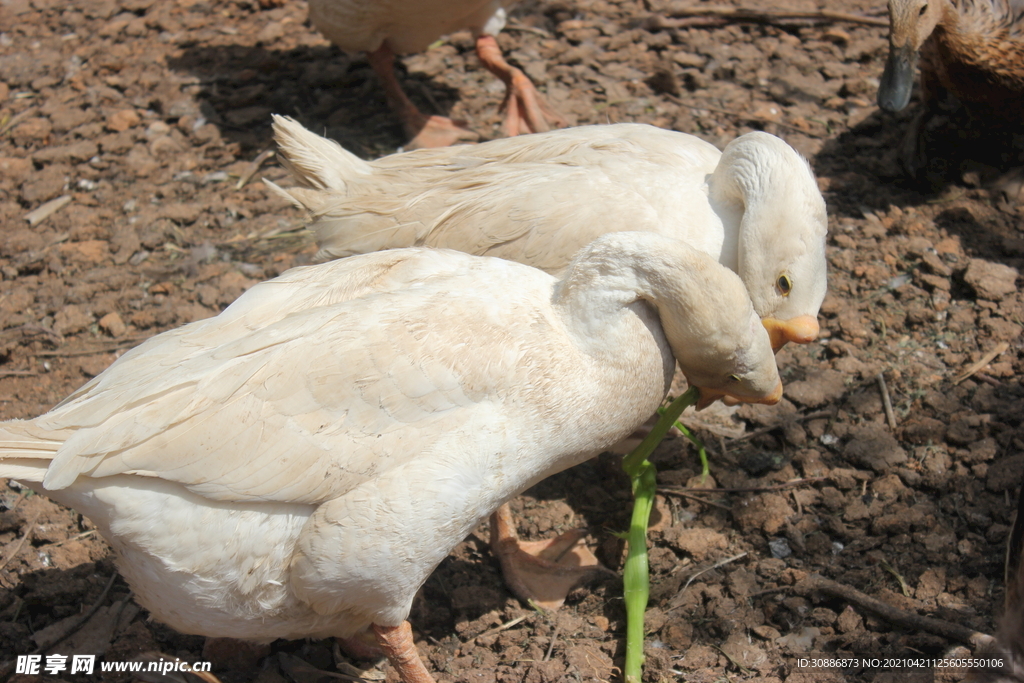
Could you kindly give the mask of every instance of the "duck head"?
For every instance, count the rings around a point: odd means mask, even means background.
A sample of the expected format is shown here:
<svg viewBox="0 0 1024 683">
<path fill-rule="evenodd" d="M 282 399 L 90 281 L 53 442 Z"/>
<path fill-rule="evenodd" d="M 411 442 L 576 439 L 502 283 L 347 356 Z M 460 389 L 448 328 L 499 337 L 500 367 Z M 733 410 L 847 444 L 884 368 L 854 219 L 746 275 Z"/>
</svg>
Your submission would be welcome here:
<svg viewBox="0 0 1024 683">
<path fill-rule="evenodd" d="M 781 399 L 783 391 L 769 335 L 752 305 L 743 281 L 733 272 L 709 256 L 680 241 L 651 234 L 663 244 L 658 250 L 658 260 L 664 259 L 668 265 L 659 272 L 675 274 L 653 302 L 658 310 L 666 337 L 676 359 L 690 386 L 700 387 L 701 396 L 696 408 L 701 409 L 722 398 L 735 402 L 774 404 Z"/>
<path fill-rule="evenodd" d="M 921 46 L 932 33 L 941 19 L 945 4 L 945 0 L 889 0 L 888 9 L 890 20 L 889 53 L 879 86 L 877 101 L 881 108 L 891 112 L 901 111 L 910 101 L 914 81 L 918 52 Z"/>
<path fill-rule="evenodd" d="M 738 224 L 735 247 L 726 246 L 726 253 L 735 253 L 735 263 L 726 263 L 739 274 L 747 288 L 754 309 L 761 318 L 776 351 L 788 342 L 807 343 L 816 340 L 819 330 L 817 315 L 827 290 L 825 246 L 827 227 L 826 207 L 810 166 L 795 150 L 779 138 L 763 132 L 755 132 L 741 136 L 728 145 L 710 182 L 710 200 L 723 221 Z"/>
</svg>

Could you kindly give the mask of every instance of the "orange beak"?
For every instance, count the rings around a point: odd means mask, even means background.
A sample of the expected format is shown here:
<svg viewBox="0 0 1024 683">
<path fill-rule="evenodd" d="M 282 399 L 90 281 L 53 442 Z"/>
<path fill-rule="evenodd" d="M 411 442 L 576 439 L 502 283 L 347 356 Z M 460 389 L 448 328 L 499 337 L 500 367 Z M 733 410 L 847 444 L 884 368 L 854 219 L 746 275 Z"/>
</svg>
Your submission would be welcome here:
<svg viewBox="0 0 1024 683">
<path fill-rule="evenodd" d="M 727 404 L 732 405 L 736 403 L 757 403 L 771 405 L 778 403 L 783 394 L 783 386 L 781 380 L 769 395 L 756 399 L 752 399 L 748 397 L 736 396 L 720 390 L 711 390 L 700 387 L 700 397 L 696 405 L 696 411 L 702 410 L 718 400 L 723 398 L 727 399 Z"/>
<path fill-rule="evenodd" d="M 815 317 L 807 315 L 784 320 L 773 318 L 762 318 L 762 323 L 768 331 L 773 351 L 778 352 L 788 341 L 800 344 L 810 343 L 816 339 L 819 333 L 819 326 Z"/>
</svg>

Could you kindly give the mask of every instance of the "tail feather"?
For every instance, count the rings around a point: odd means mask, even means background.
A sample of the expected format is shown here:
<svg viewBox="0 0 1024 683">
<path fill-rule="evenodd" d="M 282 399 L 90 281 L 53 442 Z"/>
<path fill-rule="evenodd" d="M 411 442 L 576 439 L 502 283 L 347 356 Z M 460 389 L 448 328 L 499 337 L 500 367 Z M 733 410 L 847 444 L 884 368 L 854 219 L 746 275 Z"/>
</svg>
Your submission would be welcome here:
<svg viewBox="0 0 1024 683">
<path fill-rule="evenodd" d="M 63 438 L 59 438 L 51 431 L 38 427 L 31 421 L 12 420 L 7 422 L 0 423 L 0 478 L 10 478 L 26 482 L 41 483 L 51 461 L 63 442 Z"/>
<path fill-rule="evenodd" d="M 279 156 L 282 164 L 302 186 L 310 189 L 344 191 L 348 182 L 353 176 L 370 174 L 374 171 L 369 164 L 347 151 L 335 142 L 314 134 L 289 117 L 273 115 L 273 127 L 276 141 L 280 152 Z"/>
<path fill-rule="evenodd" d="M 327 202 L 328 194 L 320 190 L 299 187 L 283 188 L 264 177 L 263 183 L 272 191 L 290 202 L 298 208 L 307 212 L 310 218 L 315 218 L 321 211 Z"/>
</svg>

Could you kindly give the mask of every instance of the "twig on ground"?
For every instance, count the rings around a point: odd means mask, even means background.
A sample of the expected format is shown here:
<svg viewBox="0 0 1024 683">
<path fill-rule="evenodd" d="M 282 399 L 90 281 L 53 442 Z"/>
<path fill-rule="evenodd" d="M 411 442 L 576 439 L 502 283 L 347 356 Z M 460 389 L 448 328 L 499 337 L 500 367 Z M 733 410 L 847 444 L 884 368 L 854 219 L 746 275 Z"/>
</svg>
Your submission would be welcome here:
<svg viewBox="0 0 1024 683">
<path fill-rule="evenodd" d="M 895 432 L 897 425 L 887 385 L 883 373 L 879 373 L 876 377 L 881 395 L 887 422 L 891 430 Z"/>
<path fill-rule="evenodd" d="M 16 377 L 35 376 L 40 373 L 34 371 L 20 370 L 0 370 L 0 378 L 5 377 Z"/>
<path fill-rule="evenodd" d="M 57 542 L 49 544 L 48 548 L 49 547 L 54 547 L 62 545 L 66 543 L 86 538 L 95 534 L 97 530 L 93 529 L 88 531 L 83 532 L 71 537 L 69 537 Z"/>
<path fill-rule="evenodd" d="M 63 634 L 49 640 L 38 646 L 33 654 L 40 654 L 46 652 L 82 628 L 102 606 L 114 583 L 118 575 L 115 570 L 111 576 L 100 595 L 88 611 L 87 611 L 75 622 L 66 629 Z"/>
<path fill-rule="evenodd" d="M 683 490 L 673 489 L 659 488 L 658 492 L 668 494 L 679 496 L 693 500 L 703 504 L 719 508 L 725 510 L 731 510 L 732 506 L 719 503 L 706 499 Z M 711 491 L 710 489 L 692 489 L 695 490 L 706 490 Z"/>
<path fill-rule="evenodd" d="M 783 427 L 788 422 L 800 422 L 834 416 L 833 411 L 827 410 L 822 410 L 802 415 L 796 416 L 776 424 L 765 427 L 752 431 L 737 438 L 733 441 L 741 441 L 750 439 Z"/>
<path fill-rule="evenodd" d="M 682 594 L 692 583 L 696 578 L 708 572 L 736 561 L 748 555 L 747 551 L 742 553 L 722 559 L 707 566 L 693 573 L 678 592 L 677 595 Z M 666 613 L 670 612 L 682 606 L 678 605 L 669 609 Z"/>
<path fill-rule="evenodd" d="M 560 625 L 556 623 L 555 628 L 550 636 L 549 645 L 547 649 L 546 653 L 542 661 L 549 661 L 551 656 L 558 636 L 560 632 Z"/>
<path fill-rule="evenodd" d="M 985 383 L 996 388 L 1004 388 L 1004 383 L 983 372 L 978 371 L 973 375 L 974 379 Z"/>
<path fill-rule="evenodd" d="M 990 640 L 990 636 L 961 625 L 936 618 L 924 616 L 897 608 L 869 596 L 853 588 L 819 576 L 811 576 L 793 586 L 797 593 L 805 596 L 814 592 L 821 592 L 844 600 L 858 608 L 868 611 L 889 622 L 903 628 L 927 632 L 952 640 L 976 647 Z"/>
<path fill-rule="evenodd" d="M 524 24 L 514 21 L 509 21 L 505 26 L 503 30 L 508 31 L 515 31 L 531 33 L 546 38 L 550 38 L 552 33 L 542 28 L 524 25 Z"/>
<path fill-rule="evenodd" d="M 68 204 L 72 202 L 72 197 L 69 195 L 63 195 L 55 199 L 48 201 L 24 216 L 24 219 L 33 227 L 41 223 Z"/>
<path fill-rule="evenodd" d="M 517 625 L 527 619 L 539 613 L 534 612 L 533 613 L 529 613 L 516 618 L 481 633 L 474 638 L 478 638 L 499 633 L 512 627 Z"/>
<path fill-rule="evenodd" d="M 35 114 L 36 112 L 36 107 L 30 107 L 14 116 L 0 127 L 0 135 L 4 134 L 27 118 Z"/>
<path fill-rule="evenodd" d="M 8 509 L 8 511 L 12 512 L 16 510 L 25 499 L 27 496 L 26 492 L 32 490 L 25 488 L 23 488 L 14 502 Z"/>
<path fill-rule="evenodd" d="M 769 24 L 788 23 L 795 21 L 809 21 L 821 23 L 842 22 L 888 27 L 889 23 L 888 19 L 845 12 L 825 10 L 806 11 L 788 10 L 756 10 L 748 8 L 724 7 L 674 7 L 667 13 L 671 16 L 652 15 L 645 22 L 645 28 L 687 28 L 695 26 L 706 25 L 708 21 L 722 24 L 732 22 L 743 22 Z"/>
<path fill-rule="evenodd" d="M 267 149 L 260 153 L 246 169 L 240 177 L 235 187 L 236 191 L 242 189 L 248 182 L 259 170 L 263 163 L 275 155 L 274 149 Z"/>
<path fill-rule="evenodd" d="M 38 352 L 32 355 L 39 357 L 73 357 L 95 355 L 117 351 L 125 348 L 134 346 L 149 338 L 151 335 L 127 338 L 116 342 L 112 342 L 100 348 L 92 350 L 75 350 L 71 349 L 52 351 Z"/>
<path fill-rule="evenodd" d="M 24 336 L 29 336 L 39 334 L 49 337 L 56 345 L 64 343 L 64 338 L 53 330 L 38 324 L 32 323 L 22 325 L 5 329 L 0 334 L 9 334 L 20 333 Z"/>
<path fill-rule="evenodd" d="M 4 569 L 20 552 L 22 548 L 34 533 L 36 522 L 41 514 L 41 511 L 35 514 L 29 522 L 25 532 L 20 539 L 16 542 L 11 550 L 0 564 L 0 570 Z"/>
<path fill-rule="evenodd" d="M 1009 343 L 1004 341 L 998 344 L 975 363 L 970 366 L 953 379 L 953 384 L 956 385 L 961 383 L 977 373 L 981 370 L 997 357 L 1009 349 Z"/>
<path fill-rule="evenodd" d="M 669 485 L 659 487 L 657 492 L 664 493 L 680 494 L 689 492 L 718 493 L 752 493 L 778 491 L 813 483 L 827 481 L 828 477 L 810 477 L 808 478 L 794 479 L 781 484 L 759 487 L 723 488 L 696 488 L 692 489 L 684 487 L 676 487 Z"/>
</svg>

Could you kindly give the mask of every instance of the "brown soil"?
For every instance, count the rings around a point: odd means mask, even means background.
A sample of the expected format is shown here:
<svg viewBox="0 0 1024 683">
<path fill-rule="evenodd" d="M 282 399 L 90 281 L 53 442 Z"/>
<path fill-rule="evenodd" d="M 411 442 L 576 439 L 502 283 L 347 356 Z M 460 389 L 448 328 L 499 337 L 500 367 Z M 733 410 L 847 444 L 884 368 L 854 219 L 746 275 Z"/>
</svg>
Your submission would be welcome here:
<svg viewBox="0 0 1024 683">
<path fill-rule="evenodd" d="M 636 120 L 699 135 L 720 146 L 752 128 L 779 134 L 812 160 L 829 204 L 831 273 L 820 342 L 779 354 L 788 397 L 777 407 L 743 408 L 713 429 L 747 433 L 741 440 L 706 429 L 718 487 L 759 491 L 673 494 L 700 470 L 695 454 L 682 440 L 665 443 L 655 457 L 664 489 L 651 548 L 652 597 L 648 620 L 648 680 L 843 680 L 796 669 L 796 657 L 807 651 L 883 656 L 938 656 L 958 643 L 920 631 L 902 629 L 836 598 L 797 590 L 803 577 L 816 572 L 904 609 L 990 632 L 1002 601 L 1002 555 L 1024 458 L 1020 407 L 1024 308 L 1015 284 L 1024 251 L 1020 206 L 979 185 L 989 167 L 949 162 L 953 183 L 922 194 L 900 179 L 896 148 L 913 114 L 881 115 L 873 102 L 886 51 L 885 28 L 843 23 L 657 28 L 647 19 L 670 16 L 675 3 L 658 0 L 551 0 L 525 3 L 499 41 L 573 125 Z M 289 114 L 367 158 L 393 151 L 403 140 L 365 61 L 340 54 L 305 23 L 305 4 L 244 0 L 3 0 L 0 17 L 0 418 L 36 417 L 149 335 L 217 313 L 250 285 L 310 259 L 313 250 L 296 211 L 268 193 L 257 177 L 287 180 L 272 159 L 241 189 L 253 158 L 272 146 L 269 113 Z M 615 680 L 623 655 L 624 613 L 619 580 L 611 578 L 577 590 L 558 614 L 536 614 L 510 596 L 479 531 L 455 550 L 425 585 L 411 618 L 429 666 L 448 681 Z M 114 570 L 108 548 L 85 518 L 11 485 L 0 497 L 0 654 L 27 654 L 97 601 Z M 546 481 L 515 502 L 523 535 L 539 537 L 580 524 L 590 525 L 598 554 L 607 566 L 620 569 L 631 495 L 617 458 L 607 455 Z M 469 34 L 456 34 L 423 55 L 406 58 L 403 81 L 422 106 L 466 120 L 486 137 L 498 136 L 500 87 L 477 63 Z M 174 633 L 131 605 L 129 588 L 118 578 L 94 618 L 54 652 L 102 651 L 113 662 L 149 652 L 203 660 L 203 639 Z M 275 642 L 272 656 L 253 668 L 222 658 L 221 680 L 310 683 L 350 661 L 326 642 Z M 881 16 L 881 2 L 826 0 L 824 7 Z M 64 194 L 71 202 L 34 227 L 26 213 Z M 956 384 L 956 376 L 1002 343 L 1009 347 L 974 376 Z M 882 374 L 891 398 L 895 428 L 888 426 L 877 377 Z M 846 673 L 848 680 L 888 680 L 865 671 Z M 386 663 L 366 676 L 395 677 Z M 795 9 L 814 9 L 818 2 L 790 0 Z M 789 488 L 763 490 L 797 478 L 809 479 Z M 745 6 L 779 7 L 766 0 L 747 0 Z M 75 678 L 126 680 L 126 674 Z"/>
</svg>

